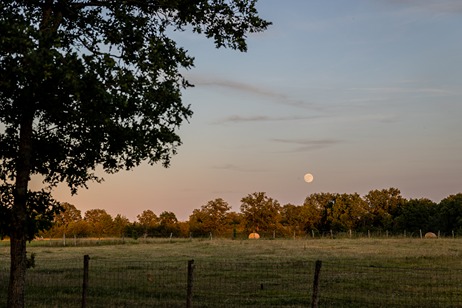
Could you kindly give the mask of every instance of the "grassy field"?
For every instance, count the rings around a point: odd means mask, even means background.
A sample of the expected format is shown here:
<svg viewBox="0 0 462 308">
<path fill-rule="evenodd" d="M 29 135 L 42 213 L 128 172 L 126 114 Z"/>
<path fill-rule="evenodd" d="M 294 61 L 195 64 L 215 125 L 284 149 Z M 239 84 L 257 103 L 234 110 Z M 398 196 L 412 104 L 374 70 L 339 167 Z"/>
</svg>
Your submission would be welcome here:
<svg viewBox="0 0 462 308">
<path fill-rule="evenodd" d="M 36 255 L 36 267 L 28 271 L 28 293 L 27 298 L 29 307 L 80 307 L 83 255 L 90 254 L 90 278 L 89 307 L 129 307 L 135 304 L 139 307 L 184 307 L 186 299 L 187 260 L 195 259 L 193 298 L 195 307 L 308 307 L 311 299 L 314 264 L 316 260 L 323 260 L 320 285 L 320 307 L 462 307 L 462 295 L 459 289 L 462 282 L 462 239 L 369 239 L 358 239 L 258 240 L 225 240 L 153 239 L 133 241 L 117 244 L 113 241 L 90 241 L 74 246 L 71 241 L 64 248 L 61 241 L 33 241 L 27 251 Z M 0 243 L 0 298 L 4 298 L 7 283 L 9 251 L 8 242 L 4 241 Z"/>
</svg>

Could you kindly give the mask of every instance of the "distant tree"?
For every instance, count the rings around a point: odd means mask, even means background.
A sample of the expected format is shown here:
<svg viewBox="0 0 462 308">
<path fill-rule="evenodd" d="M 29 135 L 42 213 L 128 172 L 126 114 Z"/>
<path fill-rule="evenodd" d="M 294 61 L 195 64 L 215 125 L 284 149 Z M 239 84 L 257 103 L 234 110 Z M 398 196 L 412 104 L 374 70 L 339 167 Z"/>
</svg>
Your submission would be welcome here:
<svg viewBox="0 0 462 308">
<path fill-rule="evenodd" d="M 62 211 L 56 215 L 55 216 L 54 222 L 58 225 L 69 225 L 70 223 L 78 221 L 82 219 L 81 212 L 81 211 L 77 209 L 74 205 L 64 202 L 65 203 L 61 203 Z"/>
<path fill-rule="evenodd" d="M 92 232 L 92 228 L 88 222 L 83 219 L 72 223 L 68 226 L 68 233 L 73 235 L 77 237 L 87 237 L 91 236 Z"/>
<path fill-rule="evenodd" d="M 190 230 L 190 226 L 189 221 L 179 221 L 177 225 L 178 225 L 179 232 L 179 236 L 186 237 L 190 237 L 191 233 Z"/>
<path fill-rule="evenodd" d="M 437 221 L 438 209 L 436 203 L 430 200 L 425 198 L 419 199 L 411 199 L 405 203 L 405 204 L 402 208 L 401 213 L 395 220 L 397 224 L 398 229 L 402 231 L 406 230 L 410 232 L 417 232 L 421 231 L 425 233 L 428 232 L 435 232 L 439 229 L 437 225 Z"/>
<path fill-rule="evenodd" d="M 81 211 L 77 209 L 74 205 L 65 202 L 61 203 L 62 211 L 56 214 L 54 218 L 54 223 L 53 230 L 55 235 L 58 231 L 60 235 L 66 235 L 69 231 L 73 231 L 73 228 L 76 222 L 82 220 Z"/>
<path fill-rule="evenodd" d="M 391 230 L 395 228 L 395 218 L 399 216 L 401 213 L 402 208 L 406 201 L 401 195 L 400 190 L 395 188 L 388 188 L 390 189 L 373 190 L 363 197 L 367 204 L 371 221 L 367 223 L 376 229 L 385 230 Z"/>
<path fill-rule="evenodd" d="M 85 212 L 84 219 L 88 224 L 90 228 L 92 235 L 96 236 L 100 239 L 101 237 L 113 234 L 113 220 L 110 214 L 109 214 L 103 209 L 92 209 Z"/>
<path fill-rule="evenodd" d="M 140 235 L 144 234 L 144 232 L 143 228 L 139 223 L 135 221 L 127 225 L 125 229 L 125 233 L 130 237 L 136 240 L 138 239 Z"/>
<path fill-rule="evenodd" d="M 150 234 L 152 236 L 159 223 L 159 219 L 157 215 L 151 210 L 145 210 L 139 215 L 137 215 L 138 221 L 140 226 L 141 226 L 144 233 L 144 237 L 148 236 Z"/>
<path fill-rule="evenodd" d="M 226 220 L 231 225 L 229 225 L 232 229 L 228 230 L 232 232 L 232 238 L 235 239 L 237 238 L 238 234 L 244 232 L 245 228 L 243 214 L 237 212 L 231 211 L 226 214 L 227 217 Z"/>
<path fill-rule="evenodd" d="M 332 230 L 339 231 L 356 230 L 360 228 L 367 214 L 366 204 L 364 200 L 357 193 L 351 194 L 347 194 L 343 193 L 336 196 L 334 205 L 332 206 L 329 218 L 331 222 Z"/>
<path fill-rule="evenodd" d="M 119 237 L 123 237 L 126 235 L 125 232 L 127 227 L 130 223 L 127 217 L 118 214 L 114 217 L 113 222 L 113 227 L 112 229 L 115 235 Z"/>
<path fill-rule="evenodd" d="M 180 230 L 178 224 L 178 220 L 176 216 L 173 212 L 167 211 L 163 211 L 159 216 L 159 226 L 157 227 L 158 233 L 161 236 L 168 236 L 170 235 L 177 236 L 180 234 Z"/>
<path fill-rule="evenodd" d="M 241 225 L 243 221 L 243 214 L 241 213 L 236 212 L 232 211 L 228 211 L 226 215 L 226 221 L 235 226 L 240 225 Z"/>
<path fill-rule="evenodd" d="M 191 232 L 200 234 L 205 235 L 211 233 L 218 235 L 222 235 L 225 230 L 229 229 L 229 223 L 227 215 L 231 208 L 228 203 L 221 198 L 217 198 L 208 202 L 199 209 L 194 210 L 189 220 Z"/>
<path fill-rule="evenodd" d="M 118 1 L 50 0 L 28 1 L 5 0 L 0 2 L 0 124 L 0 180 L 6 188 L 13 183 L 13 205 L 2 204 L 2 234 L 10 236 L 11 258 L 10 283 L 8 291 L 8 307 L 23 307 L 26 266 L 26 241 L 34 236 L 44 224 L 30 222 L 36 218 L 43 223 L 58 204 L 42 192 L 28 192 L 31 175 L 43 176 L 44 184 L 54 188 L 59 182 L 66 182 L 73 193 L 89 181 L 101 179 L 94 171 L 99 164 L 105 172 L 113 173 L 123 169 L 131 169 L 145 160 L 152 164 L 160 162 L 167 166 L 181 141 L 175 130 L 193 114 L 181 101 L 181 89 L 190 85 L 180 73 L 181 68 L 191 68 L 194 60 L 168 36 L 175 31 L 191 30 L 212 39 L 217 47 L 225 47 L 245 51 L 248 33 L 264 31 L 269 23 L 258 17 L 255 0 L 198 0 Z"/>
<path fill-rule="evenodd" d="M 287 204 L 281 207 L 281 223 L 285 230 L 286 235 L 292 235 L 295 233 L 304 232 L 305 220 L 303 214 L 303 207 L 291 204 Z"/>
<path fill-rule="evenodd" d="M 173 225 L 179 222 L 176 216 L 173 212 L 167 211 L 163 211 L 159 216 L 159 221 L 160 225 Z"/>
<path fill-rule="evenodd" d="M 188 220 L 190 232 L 195 236 L 203 236 L 207 235 L 211 232 L 212 228 L 210 225 L 210 220 L 206 213 L 204 212 L 200 209 L 194 209 L 192 213 L 189 217 L 189 222 Z"/>
<path fill-rule="evenodd" d="M 241 199 L 241 207 L 240 207 L 244 220 L 247 232 L 269 232 L 279 230 L 281 227 L 280 223 L 281 215 L 281 207 L 279 202 L 267 196 L 265 192 L 256 192 Z"/>
<path fill-rule="evenodd" d="M 332 213 L 333 207 L 338 194 L 328 193 L 314 193 L 307 197 L 304 202 L 302 212 L 304 219 L 305 231 L 308 232 L 311 230 L 328 231 L 332 229 L 331 223 L 332 219 L 330 218 Z"/>
<path fill-rule="evenodd" d="M 450 234 L 454 231 L 458 234 L 462 234 L 462 193 L 457 194 L 448 196 L 439 202 L 438 206 L 438 224 L 440 231 L 446 234 Z"/>
</svg>

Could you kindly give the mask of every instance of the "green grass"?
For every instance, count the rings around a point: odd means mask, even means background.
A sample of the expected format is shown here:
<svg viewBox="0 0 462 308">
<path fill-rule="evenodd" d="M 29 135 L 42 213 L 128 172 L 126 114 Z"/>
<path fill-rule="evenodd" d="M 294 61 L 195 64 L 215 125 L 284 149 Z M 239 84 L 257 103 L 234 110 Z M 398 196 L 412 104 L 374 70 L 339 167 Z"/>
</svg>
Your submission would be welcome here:
<svg viewBox="0 0 462 308">
<path fill-rule="evenodd" d="M 320 288 L 320 307 L 462 307 L 462 295 L 459 291 L 462 280 L 462 239 L 370 239 L 357 239 L 258 240 L 231 240 L 219 239 L 209 240 L 169 239 L 128 240 L 122 245 L 113 240 L 90 241 L 74 246 L 71 240 L 66 247 L 60 246 L 63 242 L 35 241 L 28 246 L 28 253 L 36 253 L 36 267 L 28 271 L 27 290 L 27 307 L 80 307 L 83 255 L 90 254 L 90 286 L 88 302 L 90 307 L 185 307 L 186 297 L 187 260 L 195 259 L 193 295 L 194 307 L 309 307 L 311 297 L 314 263 L 317 259 L 322 261 Z M 8 242 L 2 241 L 0 247 L 0 299 L 5 297 L 7 284 L 9 251 Z"/>
</svg>

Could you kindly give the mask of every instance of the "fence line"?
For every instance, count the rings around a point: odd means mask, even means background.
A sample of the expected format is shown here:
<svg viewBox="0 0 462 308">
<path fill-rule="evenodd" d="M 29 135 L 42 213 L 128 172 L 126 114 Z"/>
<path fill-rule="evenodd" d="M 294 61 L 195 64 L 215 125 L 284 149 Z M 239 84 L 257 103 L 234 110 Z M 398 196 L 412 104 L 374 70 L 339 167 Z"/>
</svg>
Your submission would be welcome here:
<svg viewBox="0 0 462 308">
<path fill-rule="evenodd" d="M 192 234 L 188 237 L 163 237 L 159 236 L 151 237 L 141 237 L 136 239 L 129 237 L 110 237 L 94 238 L 90 237 L 52 238 L 38 238 L 32 242 L 32 246 L 37 246 L 44 247 L 48 246 L 52 247 L 61 246 L 81 246 L 86 247 L 90 246 L 111 245 L 138 244 L 145 244 L 162 241 L 170 242 L 187 241 L 211 241 L 219 239 L 247 240 L 249 234 L 245 232 L 233 234 L 215 234 L 209 233 L 206 235 Z M 394 232 L 386 230 L 379 230 L 357 231 L 352 230 L 344 231 L 322 230 L 313 230 L 310 232 L 299 231 L 295 233 L 267 232 L 259 232 L 261 240 L 289 239 L 294 240 L 338 239 L 349 238 L 359 239 L 364 238 L 389 239 L 400 239 L 404 238 L 415 239 L 419 238 L 424 240 L 424 233 L 420 230 L 410 232 L 405 230 L 401 232 Z M 437 238 L 456 239 L 460 239 L 460 233 L 451 232 L 447 233 L 437 231 L 435 234 Z M 0 242 L 0 246 L 8 244 L 8 239 Z"/>
<path fill-rule="evenodd" d="M 189 261 L 142 261 L 138 262 L 97 258 L 89 258 L 87 292 L 83 291 L 84 275 L 81 258 L 42 263 L 38 260 L 35 268 L 28 270 L 26 292 L 26 303 L 28 307 L 83 307 L 84 303 L 89 307 L 189 307 L 206 307 L 306 307 L 313 306 L 316 289 L 318 290 L 316 301 L 319 307 L 462 307 L 462 294 L 460 290 L 462 279 L 462 269 L 394 267 L 386 267 L 327 261 L 323 262 L 319 270 L 314 261 L 302 261 L 280 262 L 260 260 L 253 262 L 241 262 L 222 260 L 195 260 L 193 264 Z M 0 298 L 6 298 L 8 271 L 3 262 L 0 268 Z M 318 287 L 314 286 L 318 275 Z"/>
<path fill-rule="evenodd" d="M 321 290 L 329 288 L 328 284 L 334 284 L 337 291 L 329 292 L 322 292 L 320 307 L 334 307 L 338 306 L 359 307 L 462 307 L 462 295 L 460 291 L 460 285 L 462 281 L 462 269 L 424 268 L 389 267 L 342 264 L 327 262 L 323 264 L 323 275 L 327 279 L 321 279 Z"/>
</svg>

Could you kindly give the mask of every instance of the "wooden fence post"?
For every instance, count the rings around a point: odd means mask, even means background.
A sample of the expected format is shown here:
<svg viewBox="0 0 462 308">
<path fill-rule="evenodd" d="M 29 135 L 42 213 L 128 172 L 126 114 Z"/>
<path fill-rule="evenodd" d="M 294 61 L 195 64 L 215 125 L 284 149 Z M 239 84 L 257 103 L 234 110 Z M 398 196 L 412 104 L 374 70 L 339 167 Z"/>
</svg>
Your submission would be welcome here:
<svg viewBox="0 0 462 308">
<path fill-rule="evenodd" d="M 89 262 L 90 258 L 89 255 L 84 255 L 84 273 L 83 277 L 82 294 L 82 308 L 86 308 L 87 306 L 87 293 L 88 289 L 89 271 Z"/>
<path fill-rule="evenodd" d="M 193 278 L 194 264 L 194 260 L 189 260 L 188 263 L 188 268 L 187 287 L 187 295 L 186 308 L 192 308 L 192 302 L 193 296 L 192 292 L 193 288 Z"/>
<path fill-rule="evenodd" d="M 318 308 L 319 296 L 319 282 L 320 272 L 322 264 L 322 261 L 318 260 L 317 260 L 315 265 L 315 269 L 313 285 L 313 290 L 311 306 L 313 308 Z"/>
</svg>

